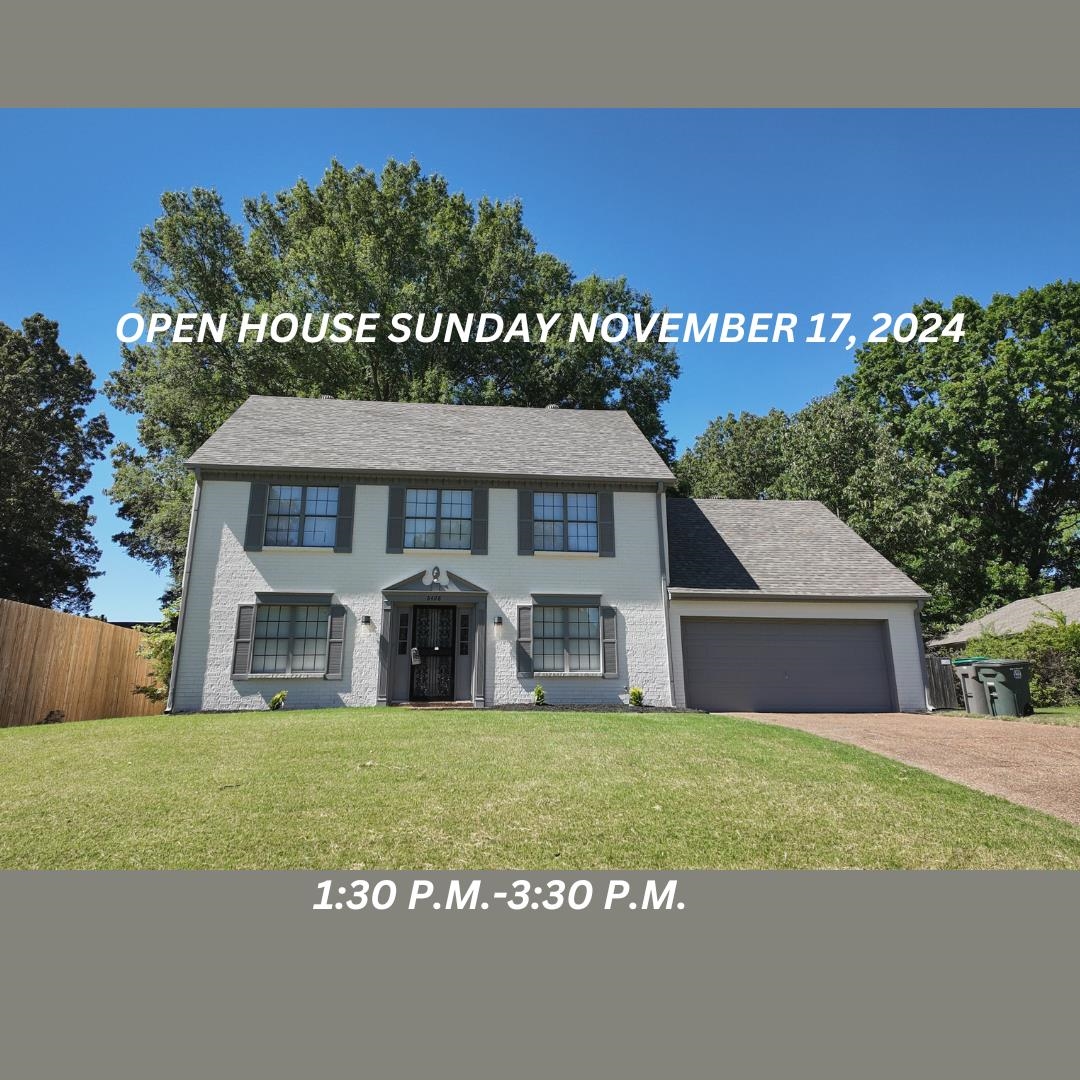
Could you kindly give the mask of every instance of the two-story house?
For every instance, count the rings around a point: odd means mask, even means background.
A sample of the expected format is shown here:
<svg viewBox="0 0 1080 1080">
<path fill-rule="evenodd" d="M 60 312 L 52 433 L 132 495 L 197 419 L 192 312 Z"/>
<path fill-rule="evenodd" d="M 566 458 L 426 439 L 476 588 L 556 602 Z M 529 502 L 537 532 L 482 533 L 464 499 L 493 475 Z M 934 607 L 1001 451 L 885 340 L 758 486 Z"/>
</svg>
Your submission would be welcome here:
<svg viewBox="0 0 1080 1080">
<path fill-rule="evenodd" d="M 674 476 L 626 412 L 250 397 L 189 460 L 196 479 L 169 706 L 176 711 L 264 708 L 271 695 L 287 688 L 290 708 L 436 702 L 484 706 L 528 702 L 540 681 L 550 702 L 590 705 L 626 702 L 630 686 L 642 688 L 647 704 L 718 708 L 925 708 L 918 612 L 923 592 L 817 503 L 736 503 L 667 499 Z"/>
</svg>

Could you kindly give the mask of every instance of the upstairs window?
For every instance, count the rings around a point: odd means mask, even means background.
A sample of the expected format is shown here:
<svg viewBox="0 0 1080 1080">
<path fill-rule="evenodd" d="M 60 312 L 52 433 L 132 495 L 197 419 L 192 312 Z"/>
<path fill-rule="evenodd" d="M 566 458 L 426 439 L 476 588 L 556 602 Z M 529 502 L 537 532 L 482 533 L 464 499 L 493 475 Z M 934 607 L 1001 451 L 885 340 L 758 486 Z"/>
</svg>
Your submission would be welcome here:
<svg viewBox="0 0 1080 1080">
<path fill-rule="evenodd" d="M 565 551 L 598 552 L 598 528 L 597 497 L 595 493 L 580 494 L 576 493 L 534 492 L 533 497 L 533 546 L 535 551 Z"/>
<path fill-rule="evenodd" d="M 405 495 L 404 547 L 418 549 L 430 548 L 469 550 L 472 546 L 473 491 L 458 489 L 418 489 L 408 488 Z"/>
<path fill-rule="evenodd" d="M 270 546 L 334 547 L 338 509 L 339 487 L 276 485 L 270 485 L 267 499 L 264 544 Z"/>
</svg>

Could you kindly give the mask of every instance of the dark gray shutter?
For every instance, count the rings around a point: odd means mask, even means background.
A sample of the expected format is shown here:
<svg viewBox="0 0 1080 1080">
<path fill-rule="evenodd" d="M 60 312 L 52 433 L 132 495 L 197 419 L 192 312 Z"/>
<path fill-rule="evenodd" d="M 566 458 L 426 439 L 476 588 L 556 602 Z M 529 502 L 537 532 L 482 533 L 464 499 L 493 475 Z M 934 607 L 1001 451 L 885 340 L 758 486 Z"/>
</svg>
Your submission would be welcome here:
<svg viewBox="0 0 1080 1080">
<path fill-rule="evenodd" d="M 251 665 L 252 645 L 254 633 L 256 605 L 239 605 L 234 643 L 233 676 L 246 676 L 250 673 Z"/>
<path fill-rule="evenodd" d="M 601 621 L 602 668 L 604 678 L 618 677 L 617 619 L 616 610 L 611 607 L 601 607 L 600 611 Z"/>
<path fill-rule="evenodd" d="M 249 503 L 244 545 L 245 550 L 252 551 L 262 550 L 265 532 L 265 524 L 269 485 L 265 482 L 251 482 L 249 493 Z"/>
<path fill-rule="evenodd" d="M 486 689 L 486 681 L 485 668 L 486 656 L 487 612 L 486 601 L 481 600 L 477 602 L 474 635 L 475 643 L 473 669 L 473 685 L 472 689 L 474 704 L 483 704 L 485 700 Z"/>
<path fill-rule="evenodd" d="M 517 613 L 518 632 L 517 639 L 517 671 L 519 676 L 533 677 L 532 626 L 532 606 L 518 606 Z"/>
<path fill-rule="evenodd" d="M 472 493 L 472 553 L 487 555 L 488 551 L 488 488 L 475 488 Z"/>
<path fill-rule="evenodd" d="M 403 552 L 405 499 L 406 489 L 401 485 L 390 485 L 389 490 L 389 508 L 388 513 L 386 553 L 399 553 Z"/>
<path fill-rule="evenodd" d="M 532 555 L 534 551 L 533 502 L 533 491 L 518 490 L 518 555 Z"/>
<path fill-rule="evenodd" d="M 341 553 L 348 553 L 352 551 L 353 527 L 355 512 L 355 484 L 341 484 L 338 490 L 338 507 L 334 551 Z"/>
<path fill-rule="evenodd" d="M 613 498 L 613 492 L 600 492 L 597 496 L 598 534 L 598 554 L 602 557 L 615 557 L 615 544 Z"/>
<path fill-rule="evenodd" d="M 346 609 L 340 605 L 330 606 L 326 679 L 341 679 L 343 671 L 344 644 L 346 621 Z"/>
<path fill-rule="evenodd" d="M 384 602 L 381 615 L 378 646 L 379 668 L 377 686 L 377 705 L 387 705 L 389 697 L 391 658 L 389 638 L 392 608 L 390 603 Z"/>
</svg>

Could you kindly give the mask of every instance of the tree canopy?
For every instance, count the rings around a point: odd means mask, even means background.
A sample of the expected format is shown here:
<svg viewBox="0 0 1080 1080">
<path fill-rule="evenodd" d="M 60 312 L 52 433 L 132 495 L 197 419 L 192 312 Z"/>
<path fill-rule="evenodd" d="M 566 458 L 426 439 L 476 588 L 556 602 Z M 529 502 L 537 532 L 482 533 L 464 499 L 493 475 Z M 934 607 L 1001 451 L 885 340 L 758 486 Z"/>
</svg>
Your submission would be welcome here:
<svg viewBox="0 0 1080 1080">
<path fill-rule="evenodd" d="M 537 249 L 518 201 L 469 200 L 437 175 L 425 175 L 418 164 L 389 161 L 379 175 L 333 162 L 315 188 L 302 179 L 288 191 L 244 200 L 242 221 L 233 220 L 216 190 L 166 193 L 160 218 L 143 230 L 134 266 L 143 284 L 139 311 L 230 313 L 295 312 L 492 311 L 510 318 L 519 313 L 567 311 L 653 313 L 651 298 L 621 278 L 577 277 L 564 261 Z M 191 483 L 180 463 L 251 393 L 366 399 L 627 409 L 665 459 L 675 450 L 660 413 L 679 368 L 672 347 L 652 341 L 570 341 L 557 330 L 546 343 L 391 343 L 381 334 L 371 343 L 246 342 L 187 344 L 166 340 L 123 348 L 122 363 L 106 387 L 114 406 L 139 415 L 139 446 L 116 446 L 111 496 L 131 528 L 115 538 L 134 555 L 178 575 L 183 558 Z"/>
<path fill-rule="evenodd" d="M 963 296 L 947 307 L 929 299 L 912 310 L 966 316 L 962 341 L 871 343 L 857 351 L 855 373 L 840 380 L 837 391 L 794 414 L 731 415 L 715 419 L 677 463 L 682 490 L 695 497 L 818 498 L 934 596 L 926 611 L 930 626 L 945 626 L 1018 598 L 1080 582 L 1080 418 L 1076 399 L 1080 380 L 1080 284 L 1059 282 L 1013 296 L 997 295 L 985 308 Z"/>
<path fill-rule="evenodd" d="M 100 553 L 91 535 L 90 495 L 81 494 L 90 478 L 93 461 L 102 459 L 111 436 L 104 416 L 87 417 L 87 408 L 94 400 L 93 374 L 82 356 L 71 357 L 59 344 L 59 326 L 40 313 L 23 320 L 21 331 L 0 323 L 0 581 L 0 597 L 77 612 L 88 612 L 93 595 L 89 587 Z"/>
<path fill-rule="evenodd" d="M 959 342 L 871 344 L 860 351 L 855 372 L 844 385 L 881 420 L 910 455 L 929 461 L 948 487 L 956 516 L 954 526 L 969 542 L 969 556 L 983 575 L 973 607 L 988 606 L 1080 582 L 1080 410 L 1080 284 L 1060 281 L 1013 296 L 995 295 L 985 308 L 968 297 L 957 297 L 949 308 L 929 300 L 913 310 L 965 315 L 965 337 Z"/>
</svg>

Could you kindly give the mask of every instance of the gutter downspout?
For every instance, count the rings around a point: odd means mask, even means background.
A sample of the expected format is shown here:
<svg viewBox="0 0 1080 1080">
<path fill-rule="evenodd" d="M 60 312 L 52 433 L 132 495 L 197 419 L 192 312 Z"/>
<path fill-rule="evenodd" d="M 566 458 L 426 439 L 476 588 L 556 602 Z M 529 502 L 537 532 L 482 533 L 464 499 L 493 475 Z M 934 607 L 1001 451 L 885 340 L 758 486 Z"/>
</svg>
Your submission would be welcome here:
<svg viewBox="0 0 1080 1080">
<path fill-rule="evenodd" d="M 665 507 L 666 489 L 662 481 L 657 483 L 656 503 L 660 578 L 661 603 L 664 621 L 664 632 L 669 692 L 669 700 L 672 707 L 676 707 L 674 676 L 670 629 L 670 599 L 668 593 L 668 581 L 669 569 L 665 522 Z"/>
<path fill-rule="evenodd" d="M 931 701 L 926 669 L 926 649 L 921 620 L 921 614 L 925 601 L 921 599 L 917 602 L 914 614 L 914 620 L 916 635 L 917 654 L 919 662 L 919 667 L 927 712 L 933 712 L 934 708 Z"/>
<path fill-rule="evenodd" d="M 166 714 L 173 712 L 175 690 L 184 624 L 188 601 L 188 589 L 194 555 L 194 546 L 201 493 L 201 480 L 199 470 L 195 467 L 195 479 L 184 567 L 181 584 L 180 607 L 177 622 L 169 687 L 165 710 Z"/>
</svg>

